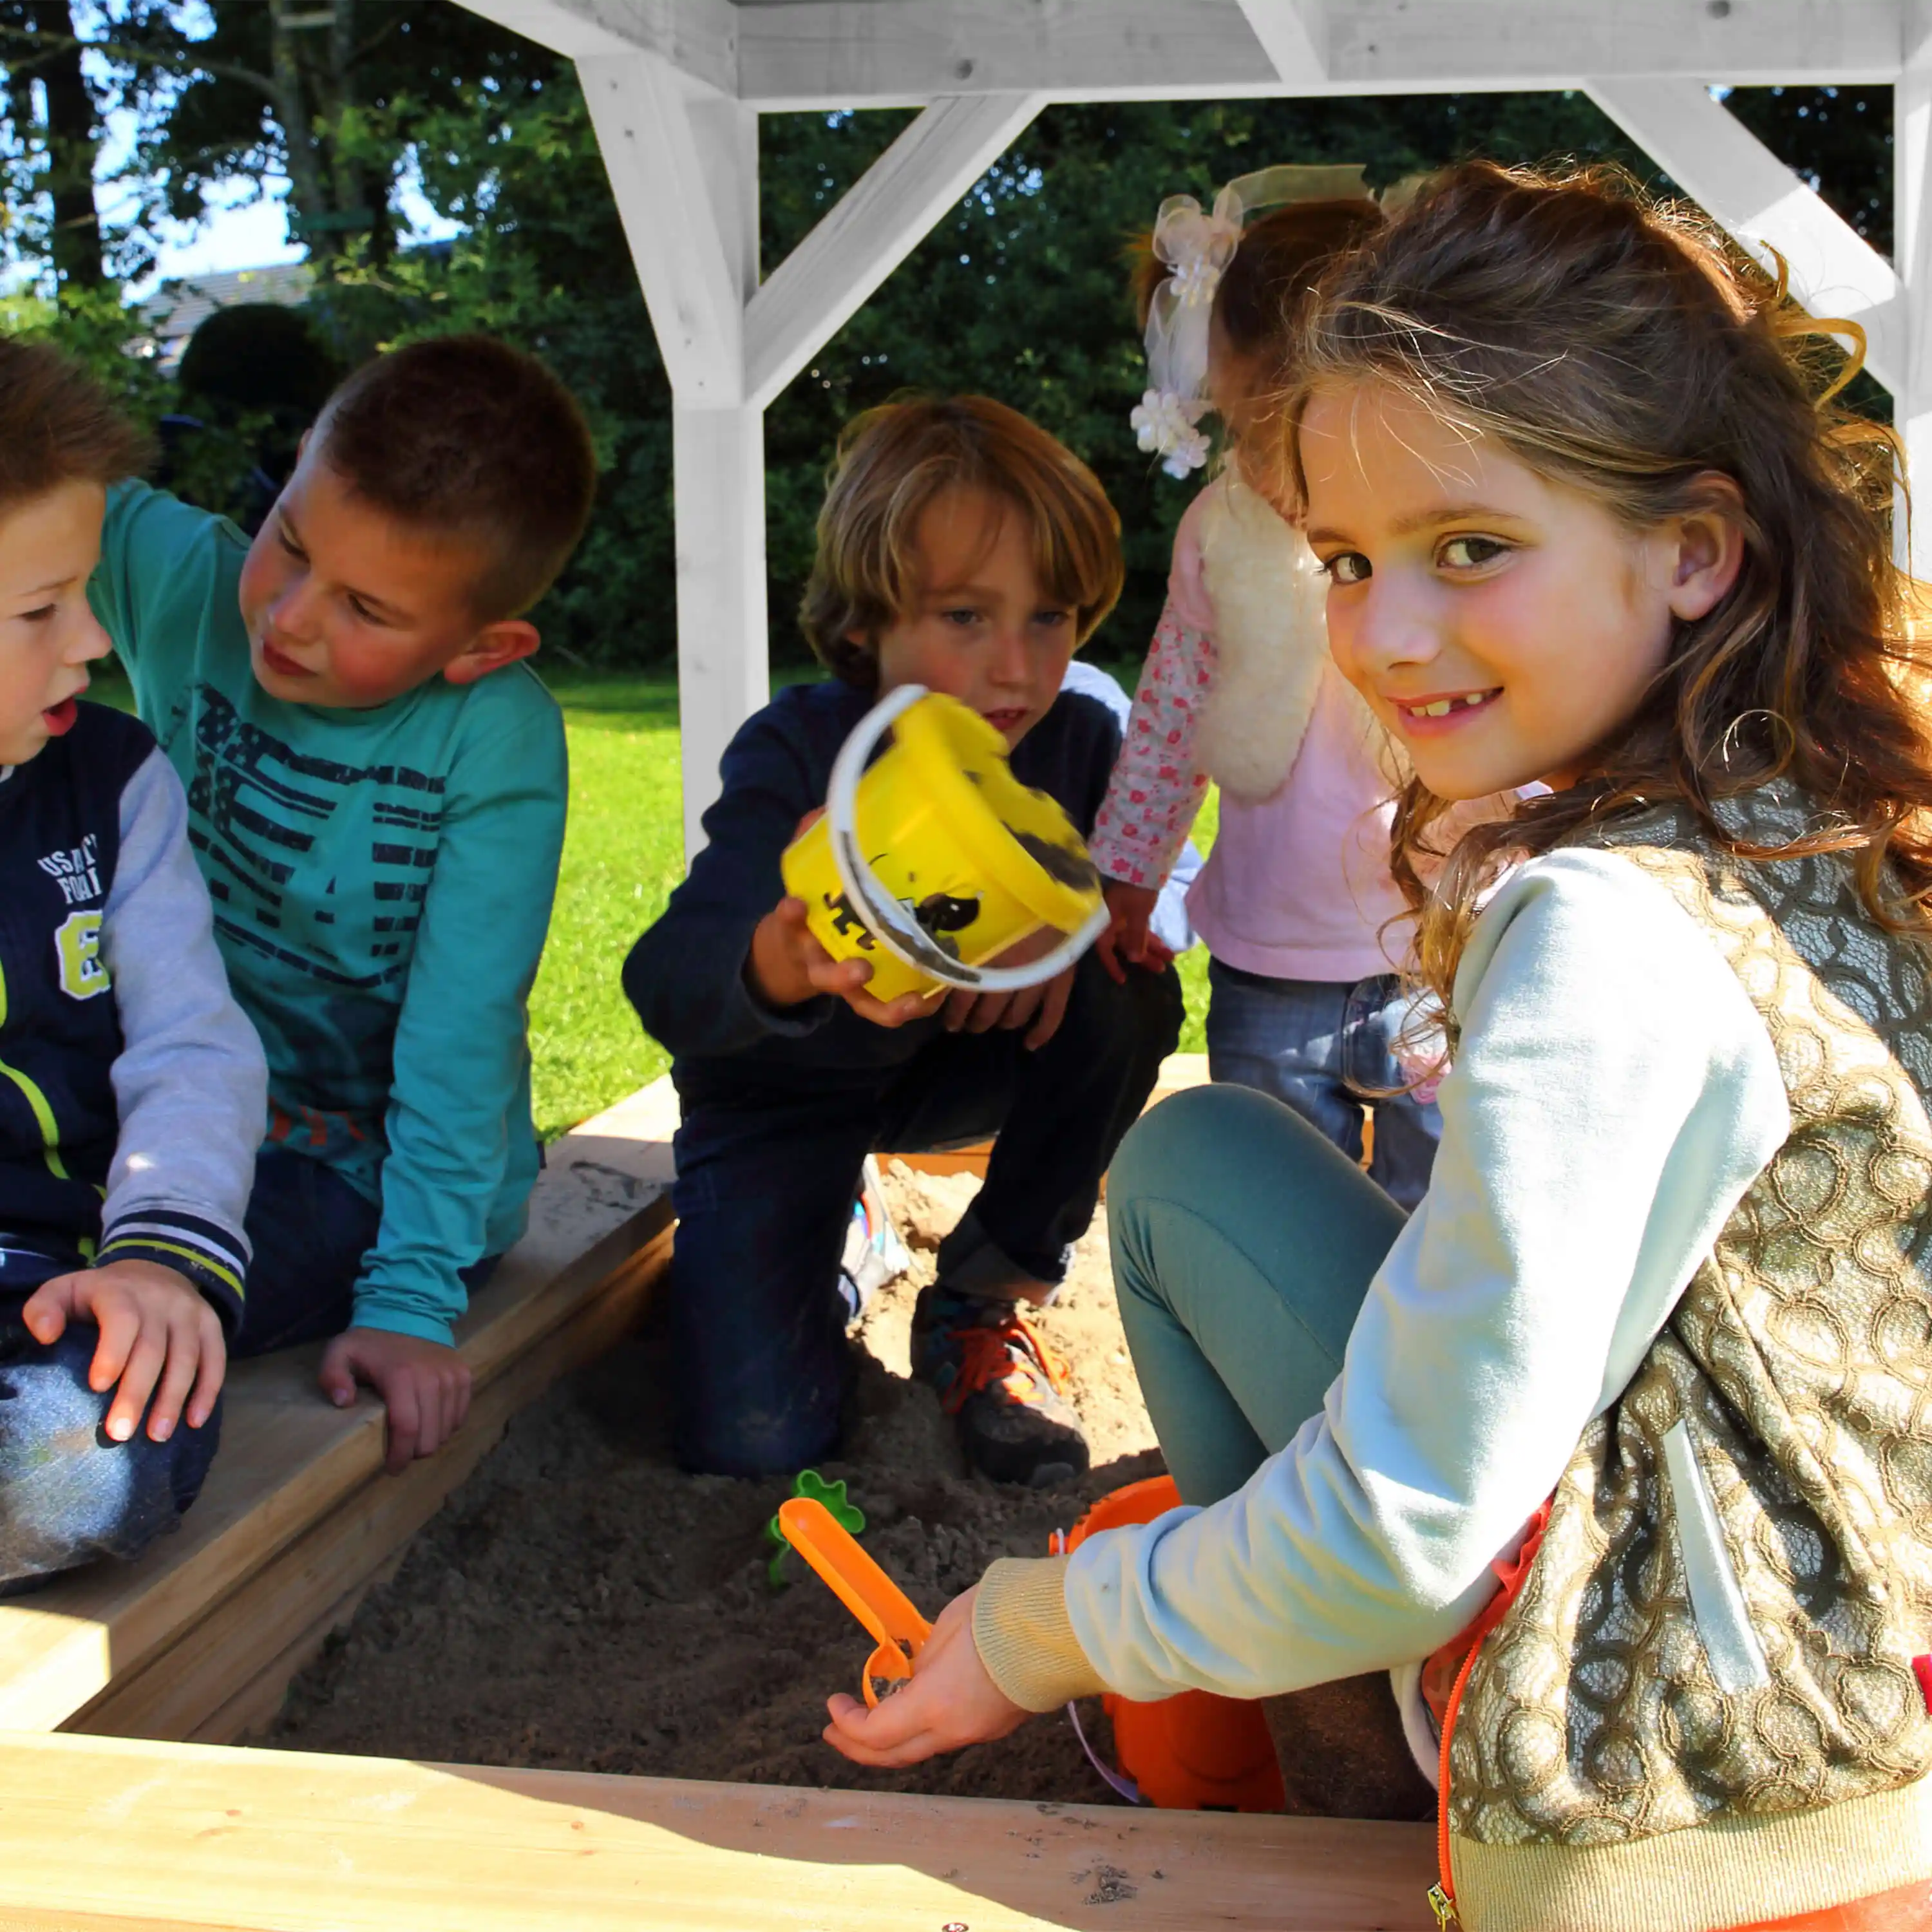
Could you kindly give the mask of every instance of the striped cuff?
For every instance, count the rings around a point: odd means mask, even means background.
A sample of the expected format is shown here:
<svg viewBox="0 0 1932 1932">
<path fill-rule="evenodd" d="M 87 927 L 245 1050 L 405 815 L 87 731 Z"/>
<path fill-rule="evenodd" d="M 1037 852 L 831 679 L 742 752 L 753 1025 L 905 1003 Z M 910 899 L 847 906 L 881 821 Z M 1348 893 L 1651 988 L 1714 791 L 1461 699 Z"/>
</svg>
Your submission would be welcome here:
<svg viewBox="0 0 1932 1932">
<path fill-rule="evenodd" d="M 250 1253 L 244 1238 L 203 1217 L 164 1207 L 144 1206 L 131 1210 L 104 1232 L 94 1263 L 142 1259 L 172 1269 L 188 1278 L 214 1306 L 231 1336 L 239 1326 L 244 1306 L 245 1276 Z"/>
<path fill-rule="evenodd" d="M 1076 1697 L 1100 1694 L 1106 1689 L 1079 1642 L 1064 1604 L 1065 1557 L 1000 1559 L 992 1564 L 981 1582 L 974 1606 L 973 1634 L 982 1662 L 1001 1693 L 1024 1709 L 1036 1712 L 1052 1710 Z"/>
</svg>

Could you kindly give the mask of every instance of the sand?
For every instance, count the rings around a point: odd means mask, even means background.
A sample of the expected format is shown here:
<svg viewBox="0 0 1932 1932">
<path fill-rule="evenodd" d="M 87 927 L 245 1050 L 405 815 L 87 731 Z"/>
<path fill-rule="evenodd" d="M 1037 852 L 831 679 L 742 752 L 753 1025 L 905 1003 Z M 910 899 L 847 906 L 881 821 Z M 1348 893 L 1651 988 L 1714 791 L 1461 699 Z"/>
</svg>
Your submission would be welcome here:
<svg viewBox="0 0 1932 1932">
<path fill-rule="evenodd" d="M 1113 1796 L 1087 1762 L 1064 1713 L 1036 1720 L 1012 1738 L 895 1774 L 860 1770 L 820 1742 L 826 1694 L 856 1688 L 870 1640 L 796 1556 L 786 1559 L 794 1580 L 774 1590 L 763 1529 L 789 1485 L 682 1474 L 668 1455 L 666 1349 L 650 1327 L 532 1407 L 414 1542 L 393 1580 L 372 1591 L 352 1624 L 296 1683 L 269 1742 L 288 1748 L 503 1766 L 1095 1802 Z M 1036 1555 L 1096 1496 L 1161 1468 L 1120 1326 L 1107 1260 L 1104 1212 L 1080 1245 L 1070 1280 L 1039 1325 L 1072 1369 L 1073 1395 L 1093 1443 L 1094 1470 L 1082 1483 L 1039 1492 L 990 1484 L 968 1474 L 935 1396 L 908 1372 L 912 1304 L 933 1273 L 932 1251 L 977 1188 L 971 1177 L 925 1178 L 894 1165 L 885 1177 L 888 1204 L 914 1252 L 911 1273 L 876 1295 L 856 1334 L 864 1357 L 854 1426 L 842 1459 L 823 1465 L 868 1516 L 863 1544 L 929 1617 L 1000 1555 Z M 1082 1715 L 1105 1747 L 1096 1705 Z"/>
</svg>

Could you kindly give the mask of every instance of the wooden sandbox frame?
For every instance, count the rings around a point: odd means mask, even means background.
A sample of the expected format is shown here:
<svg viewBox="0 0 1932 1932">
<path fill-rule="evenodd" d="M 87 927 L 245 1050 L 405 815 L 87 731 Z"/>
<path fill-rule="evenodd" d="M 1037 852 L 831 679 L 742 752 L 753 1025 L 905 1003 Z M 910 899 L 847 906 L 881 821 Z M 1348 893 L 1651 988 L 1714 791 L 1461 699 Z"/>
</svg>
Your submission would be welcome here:
<svg viewBox="0 0 1932 1932">
<path fill-rule="evenodd" d="M 291 1682 L 529 1402 L 633 1327 L 670 1258 L 674 1095 L 661 1080 L 554 1143 L 532 1204 L 530 1230 L 475 1300 L 457 1338 L 476 1378 L 469 1420 L 448 1448 L 394 1479 L 382 1474 L 384 1417 L 370 1396 L 335 1411 L 314 1389 L 316 1350 L 236 1366 L 228 1382 L 221 1454 L 184 1528 L 134 1565 L 109 1566 L 0 1607 L 0 1931 L 287 1932 L 526 1932 L 539 1928 L 718 1932 L 1014 1932 L 1047 1927 L 1168 1932 L 1209 1925 L 1310 1932 L 1426 1925 L 1432 1848 L 1427 1828 L 879 1795 L 464 1767 L 228 1748 L 273 1719 Z M 983 1149 L 912 1160 L 930 1172 L 984 1170 Z M 1204 1077 L 1198 1056 L 1177 1056 L 1162 1074 L 1162 1094 Z"/>
</svg>

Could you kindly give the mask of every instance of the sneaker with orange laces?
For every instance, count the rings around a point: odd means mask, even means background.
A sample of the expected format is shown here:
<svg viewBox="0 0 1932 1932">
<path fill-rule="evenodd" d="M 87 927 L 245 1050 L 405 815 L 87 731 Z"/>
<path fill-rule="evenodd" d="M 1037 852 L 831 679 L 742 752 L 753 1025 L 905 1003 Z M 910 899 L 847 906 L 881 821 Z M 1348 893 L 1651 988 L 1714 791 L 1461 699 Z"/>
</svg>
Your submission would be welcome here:
<svg viewBox="0 0 1932 1932">
<path fill-rule="evenodd" d="M 1070 1400 L 1066 1366 L 1028 1324 L 1014 1302 L 968 1298 L 937 1284 L 922 1292 L 914 1316 L 913 1352 L 915 1370 L 938 1388 L 945 1411 L 956 1417 L 962 1445 L 970 1466 L 991 1479 L 1038 1488 L 1072 1480 L 1089 1468 L 1090 1448 Z"/>
</svg>

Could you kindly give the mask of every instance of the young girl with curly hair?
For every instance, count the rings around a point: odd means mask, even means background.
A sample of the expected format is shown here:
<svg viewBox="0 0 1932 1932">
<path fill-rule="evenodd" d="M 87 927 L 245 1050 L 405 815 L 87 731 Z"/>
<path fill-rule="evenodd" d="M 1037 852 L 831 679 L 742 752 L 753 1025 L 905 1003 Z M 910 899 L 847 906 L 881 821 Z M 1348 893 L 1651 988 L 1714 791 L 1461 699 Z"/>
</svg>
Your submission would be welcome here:
<svg viewBox="0 0 1932 1932">
<path fill-rule="evenodd" d="M 1070 1558 L 1003 1562 L 945 1612 L 907 1690 L 869 1714 L 836 1699 L 827 1737 L 860 1762 L 895 1765 L 988 1736 L 1102 1685 L 1143 1699 L 1192 1686 L 1261 1698 L 1388 1672 L 1408 1733 L 1440 1784 L 1441 1912 L 1477 1932 L 1665 1932 L 1932 1926 L 1932 766 L 1922 652 L 1892 550 L 1890 440 L 1832 401 L 1846 361 L 1769 278 L 1702 223 L 1600 171 L 1558 178 L 1471 163 L 1448 172 L 1335 272 L 1308 326 L 1286 422 L 1338 662 L 1412 761 L 1394 851 L 1416 904 L 1422 974 L 1444 1002 L 1455 1047 L 1431 1187 L 1408 1220 L 1330 1144 L 1264 1095 L 1209 1087 L 1156 1109 L 1124 1144 L 1109 1183 L 1114 1260 L 1137 1366 L 1185 1508 L 1087 1541 Z M 1535 782 L 1549 790 L 1462 837 L 1425 897 L 1415 863 L 1450 803 Z"/>
</svg>

